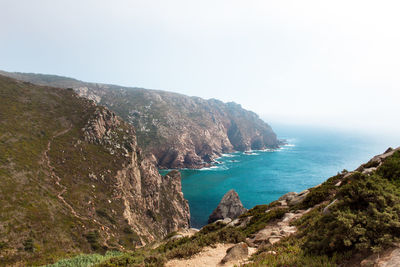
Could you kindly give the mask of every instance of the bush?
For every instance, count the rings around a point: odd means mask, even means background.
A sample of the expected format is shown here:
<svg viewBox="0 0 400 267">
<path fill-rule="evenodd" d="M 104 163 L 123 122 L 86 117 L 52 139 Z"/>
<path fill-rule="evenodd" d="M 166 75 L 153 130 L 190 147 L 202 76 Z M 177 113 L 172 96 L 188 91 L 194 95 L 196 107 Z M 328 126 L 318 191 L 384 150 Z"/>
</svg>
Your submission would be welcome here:
<svg viewBox="0 0 400 267">
<path fill-rule="evenodd" d="M 343 176 L 339 174 L 330 178 L 325 182 L 321 184 L 321 186 L 314 188 L 310 189 L 310 193 L 306 196 L 304 200 L 293 208 L 296 209 L 306 209 L 310 208 L 327 200 L 331 200 L 333 196 L 334 196 L 338 189 L 335 185 L 339 180 L 339 179 Z"/>
<path fill-rule="evenodd" d="M 7 248 L 7 243 L 3 241 L 0 241 L 0 250 L 4 249 L 2 248 Z"/>
<path fill-rule="evenodd" d="M 114 251 L 108 251 L 105 255 L 95 254 L 83 254 L 67 259 L 63 259 L 53 264 L 48 265 L 45 267 L 74 267 L 78 266 L 82 267 L 87 266 L 92 266 L 95 264 L 100 263 L 107 260 L 111 258 L 117 257 L 122 255 L 122 252 Z"/>
<path fill-rule="evenodd" d="M 305 230 L 306 241 L 303 248 L 310 253 L 326 254 L 331 255 L 336 252 L 357 251 L 363 251 L 367 250 L 378 251 L 384 247 L 399 239 L 400 235 L 400 195 L 399 189 L 385 179 L 378 176 L 368 176 L 357 173 L 352 176 L 352 182 L 342 187 L 337 196 L 339 200 L 330 208 L 331 212 L 328 214 L 322 215 L 314 219 L 314 222 L 308 220 L 309 226 Z"/>
<path fill-rule="evenodd" d="M 177 258 L 186 258 L 190 257 L 195 254 L 199 253 L 202 249 L 201 245 L 200 247 L 196 242 L 190 242 L 188 243 L 184 243 L 184 244 L 173 249 L 166 254 L 168 259 Z"/>
<path fill-rule="evenodd" d="M 243 230 L 243 233 L 247 236 L 248 236 L 262 229 L 270 222 L 275 219 L 279 219 L 283 217 L 283 216 L 288 210 L 288 208 L 273 208 L 268 212 L 262 211 L 264 210 L 260 208 L 259 213 L 252 212 L 253 216 L 250 220 L 250 221 L 247 225 Z"/>
<path fill-rule="evenodd" d="M 293 236 L 286 239 L 282 239 L 279 243 L 274 244 L 273 246 L 267 247 L 263 247 L 258 250 L 257 254 L 252 257 L 254 262 L 245 266 L 254 267 L 262 266 L 275 267 L 279 267 L 290 266 L 297 267 L 295 266 L 320 267 L 330 267 L 337 266 L 336 262 L 338 258 L 334 257 L 329 257 L 325 255 L 321 256 L 310 255 L 305 253 L 301 248 L 302 241 L 297 238 Z M 277 254 L 268 253 L 268 251 L 273 251 Z"/>
<path fill-rule="evenodd" d="M 33 239 L 29 238 L 30 239 L 27 239 L 23 242 L 24 250 L 28 252 L 34 252 L 34 244 Z"/>
<path fill-rule="evenodd" d="M 394 183 L 398 186 L 400 186 L 400 152 L 398 151 L 397 151 L 390 157 L 385 160 L 382 165 L 378 168 L 377 173 L 383 177 Z"/>
<path fill-rule="evenodd" d="M 101 247 L 99 243 L 98 242 L 100 236 L 98 231 L 92 231 L 85 235 L 85 236 L 87 240 L 91 246 L 91 248 L 95 251 L 100 249 Z"/>
</svg>

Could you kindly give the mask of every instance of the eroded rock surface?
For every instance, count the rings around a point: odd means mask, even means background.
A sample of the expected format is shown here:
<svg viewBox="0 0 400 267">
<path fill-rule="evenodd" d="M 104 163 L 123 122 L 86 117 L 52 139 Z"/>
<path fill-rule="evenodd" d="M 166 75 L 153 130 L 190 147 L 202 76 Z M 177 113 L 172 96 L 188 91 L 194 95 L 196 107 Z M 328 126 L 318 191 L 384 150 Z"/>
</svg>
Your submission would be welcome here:
<svg viewBox="0 0 400 267">
<path fill-rule="evenodd" d="M 224 224 L 226 224 L 230 223 L 233 219 L 235 219 L 248 210 L 242 205 L 242 204 L 237 193 L 232 189 L 225 194 L 217 207 L 209 217 L 208 223 L 210 223 L 214 222 L 218 220 L 223 220 L 228 218 L 231 219 Z"/>
<path fill-rule="evenodd" d="M 162 177 L 150 158 L 146 157 L 138 146 L 136 141 L 135 132 L 133 127 L 125 125 L 125 131 L 121 131 L 121 120 L 111 111 L 103 107 L 98 107 L 93 116 L 82 130 L 84 132 L 85 140 L 91 143 L 100 144 L 106 147 L 111 154 L 120 154 L 128 159 L 123 167 L 117 172 L 114 192 L 114 196 L 118 196 L 122 201 L 124 206 L 123 216 L 131 227 L 134 232 L 150 241 L 182 228 L 188 228 L 190 225 L 190 215 L 188 203 L 184 198 L 181 188 L 181 179 L 180 172 L 175 170 Z M 142 238 L 141 243 L 147 243 Z"/>
<path fill-rule="evenodd" d="M 246 258 L 248 256 L 249 252 L 248 246 L 246 243 L 242 242 L 241 242 L 237 244 L 228 249 L 226 254 L 224 258 L 221 261 L 222 264 L 224 264 L 228 262 L 241 260 Z"/>
</svg>

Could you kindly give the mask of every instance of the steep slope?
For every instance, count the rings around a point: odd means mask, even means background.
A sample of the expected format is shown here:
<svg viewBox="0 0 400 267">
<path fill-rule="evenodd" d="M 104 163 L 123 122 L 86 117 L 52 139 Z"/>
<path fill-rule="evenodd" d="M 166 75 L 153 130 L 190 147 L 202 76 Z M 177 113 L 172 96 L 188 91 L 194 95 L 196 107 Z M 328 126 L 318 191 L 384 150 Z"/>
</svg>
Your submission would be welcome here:
<svg viewBox="0 0 400 267">
<path fill-rule="evenodd" d="M 93 102 L 78 96 L 71 90 L 60 89 L 34 85 L 26 82 L 20 82 L 0 75 L 0 265 L 25 262 L 32 264 L 49 262 L 63 255 L 111 249 L 128 249 L 161 238 L 170 232 L 189 226 L 189 207 L 181 191 L 180 172 L 171 172 L 162 178 L 152 161 L 145 157 L 137 145 L 134 128 L 106 108 L 97 106 Z"/>
<path fill-rule="evenodd" d="M 345 267 L 366 266 L 399 267 L 400 249 L 400 148 L 388 150 L 384 153 L 375 157 L 355 170 L 350 172 L 345 170 L 330 178 L 326 182 L 297 194 L 293 192 L 284 195 L 278 200 L 266 205 L 258 205 L 248 211 L 235 220 L 218 221 L 205 226 L 198 232 L 190 236 L 175 235 L 161 243 L 156 249 L 148 247 L 143 248 L 132 254 L 124 254 L 104 261 L 98 266 L 123 266 L 128 262 L 135 266 L 145 263 L 152 263 L 156 266 L 193 266 L 222 266 L 232 266 L 236 264 L 246 264 L 246 266 L 340 266 Z"/>
<path fill-rule="evenodd" d="M 207 166 L 217 157 L 224 153 L 232 152 L 236 150 L 241 151 L 271 148 L 277 148 L 280 143 L 271 127 L 260 119 L 257 114 L 244 109 L 238 104 L 232 102 L 226 103 L 213 99 L 207 100 L 196 97 L 190 97 L 179 94 L 162 91 L 123 87 L 114 85 L 88 83 L 68 78 L 51 75 L 0 72 L 8 76 L 38 84 L 68 88 L 72 88 L 80 95 L 93 100 L 100 104 L 108 107 L 136 128 L 139 144 L 145 151 L 155 155 L 159 168 L 197 168 Z"/>
</svg>

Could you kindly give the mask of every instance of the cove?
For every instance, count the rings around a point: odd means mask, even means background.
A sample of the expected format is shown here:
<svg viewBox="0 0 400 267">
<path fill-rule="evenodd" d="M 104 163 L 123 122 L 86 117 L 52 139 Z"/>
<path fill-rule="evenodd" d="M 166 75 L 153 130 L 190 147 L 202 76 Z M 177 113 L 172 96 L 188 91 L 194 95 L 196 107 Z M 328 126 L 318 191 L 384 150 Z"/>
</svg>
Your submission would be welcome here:
<svg viewBox="0 0 400 267">
<path fill-rule="evenodd" d="M 256 205 L 269 203 L 277 199 L 285 193 L 293 191 L 298 192 L 321 183 L 344 169 L 353 170 L 373 156 L 384 151 L 391 144 L 378 142 L 375 138 L 348 133 L 323 129 L 296 127 L 274 127 L 279 137 L 287 140 L 289 144 L 277 150 L 255 151 L 248 153 L 238 152 L 222 156 L 216 160 L 221 163 L 213 167 L 196 170 L 181 169 L 182 177 L 182 189 L 185 197 L 189 202 L 192 227 L 199 228 L 207 224 L 208 217 L 218 204 L 224 194 L 231 189 L 237 191 L 243 204 L 247 208 L 251 208 Z"/>
</svg>

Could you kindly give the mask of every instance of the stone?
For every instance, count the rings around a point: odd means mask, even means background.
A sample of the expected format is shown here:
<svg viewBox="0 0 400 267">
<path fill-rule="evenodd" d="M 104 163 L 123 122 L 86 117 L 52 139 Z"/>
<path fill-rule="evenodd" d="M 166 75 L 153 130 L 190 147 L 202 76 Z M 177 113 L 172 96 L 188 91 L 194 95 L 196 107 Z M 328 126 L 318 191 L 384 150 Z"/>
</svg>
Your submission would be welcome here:
<svg viewBox="0 0 400 267">
<path fill-rule="evenodd" d="M 215 223 L 221 223 L 225 225 L 229 224 L 230 222 L 231 224 L 232 219 L 228 218 L 223 218 L 225 219 L 220 219 L 214 222 Z"/>
<path fill-rule="evenodd" d="M 305 190 L 301 192 L 294 197 L 289 203 L 291 205 L 295 205 L 302 202 L 307 195 L 308 195 L 309 191 L 310 190 Z"/>
<path fill-rule="evenodd" d="M 232 221 L 226 226 L 232 227 L 237 226 L 240 222 L 240 220 L 238 219 L 236 219 Z"/>
<path fill-rule="evenodd" d="M 227 219 L 225 218 L 235 219 L 247 211 L 247 209 L 243 207 L 242 203 L 241 202 L 237 193 L 232 189 L 225 194 L 217 207 L 209 217 L 208 223 L 211 223 L 221 219 Z"/>
<path fill-rule="evenodd" d="M 284 202 L 285 200 L 287 204 L 291 205 L 295 205 L 303 201 L 303 200 L 307 195 L 309 192 L 309 190 L 305 190 L 297 194 L 296 192 L 290 192 L 280 197 L 278 200 L 281 204 L 282 205 L 286 203 Z"/>
<path fill-rule="evenodd" d="M 289 192 L 281 196 L 278 200 L 279 201 L 283 201 L 283 200 L 287 201 L 291 201 L 290 200 L 297 195 L 297 193 L 295 192 Z"/>
<path fill-rule="evenodd" d="M 222 264 L 224 264 L 228 262 L 241 260 L 246 258 L 247 257 L 249 252 L 247 243 L 241 242 L 240 242 L 227 250 L 227 252 L 225 256 L 221 261 Z"/>
<path fill-rule="evenodd" d="M 280 241 L 282 237 L 278 236 L 272 236 L 274 237 L 270 237 L 268 240 L 269 244 L 273 245 L 274 244 Z"/>
<path fill-rule="evenodd" d="M 239 227 L 243 227 L 242 228 L 247 226 L 253 216 L 247 216 L 249 217 L 245 217 L 245 218 L 240 220 L 240 223 Z"/>
<path fill-rule="evenodd" d="M 368 175 L 373 173 L 378 169 L 376 167 L 373 167 L 365 169 L 361 172 L 364 174 Z"/>
<path fill-rule="evenodd" d="M 285 213 L 283 217 L 282 222 L 288 222 L 292 220 L 295 216 L 295 214 L 293 213 Z"/>
<path fill-rule="evenodd" d="M 400 249 L 397 243 L 397 247 L 389 248 L 383 251 L 378 254 L 374 254 L 363 260 L 360 264 L 361 267 L 396 267 L 400 266 Z"/>
<path fill-rule="evenodd" d="M 278 202 L 279 202 L 281 206 L 287 206 L 287 201 L 285 200 L 278 200 Z"/>
<path fill-rule="evenodd" d="M 298 229 L 294 226 L 283 226 L 281 229 L 280 234 L 286 236 L 288 236 L 296 232 L 297 230 Z"/>
<path fill-rule="evenodd" d="M 179 234 L 173 236 L 169 239 L 172 240 L 183 238 L 183 235 Z"/>
</svg>

